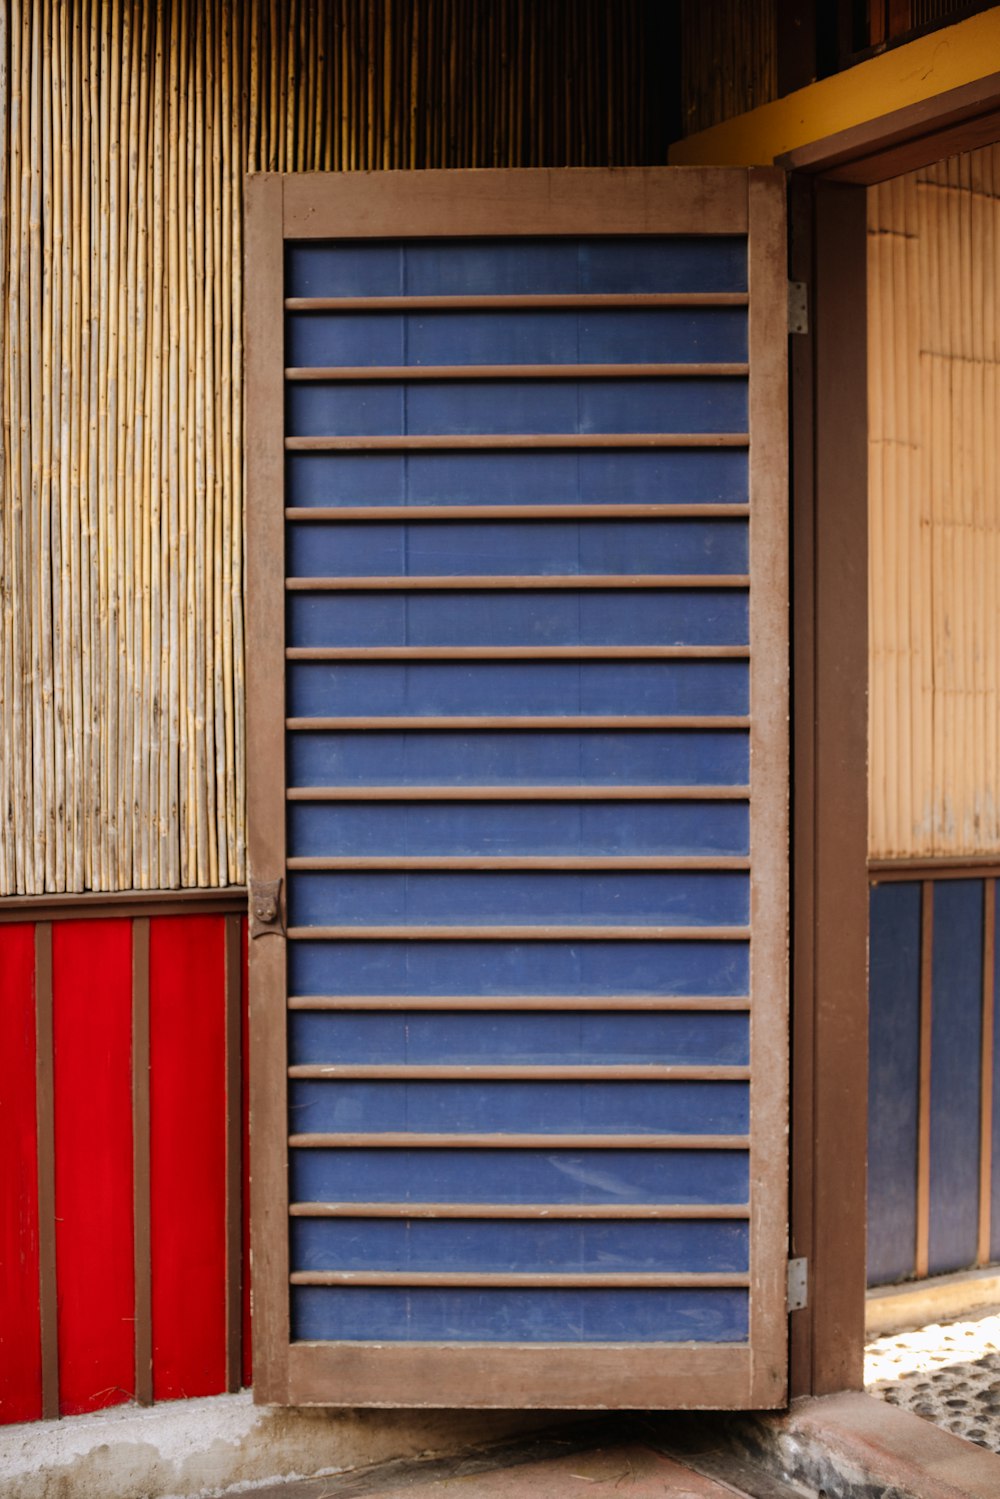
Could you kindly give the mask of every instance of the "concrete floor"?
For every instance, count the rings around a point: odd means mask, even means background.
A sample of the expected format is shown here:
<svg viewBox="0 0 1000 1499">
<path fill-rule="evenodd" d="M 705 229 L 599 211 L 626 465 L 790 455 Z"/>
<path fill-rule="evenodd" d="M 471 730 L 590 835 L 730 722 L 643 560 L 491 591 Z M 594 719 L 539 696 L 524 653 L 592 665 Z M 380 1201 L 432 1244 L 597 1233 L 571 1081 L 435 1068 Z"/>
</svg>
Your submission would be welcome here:
<svg viewBox="0 0 1000 1499">
<path fill-rule="evenodd" d="M 872 1342 L 866 1350 L 866 1385 L 870 1393 L 890 1403 L 921 1416 L 996 1453 L 1000 1453 L 1000 1308 L 967 1319 L 934 1323 L 912 1331 L 887 1335 Z"/>
</svg>

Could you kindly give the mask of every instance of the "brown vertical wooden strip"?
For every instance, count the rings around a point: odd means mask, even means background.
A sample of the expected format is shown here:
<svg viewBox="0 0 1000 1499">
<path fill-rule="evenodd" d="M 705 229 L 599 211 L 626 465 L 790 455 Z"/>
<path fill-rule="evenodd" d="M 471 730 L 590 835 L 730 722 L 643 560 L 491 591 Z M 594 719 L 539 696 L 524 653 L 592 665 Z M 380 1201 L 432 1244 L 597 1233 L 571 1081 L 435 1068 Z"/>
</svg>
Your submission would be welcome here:
<svg viewBox="0 0 1000 1499">
<path fill-rule="evenodd" d="M 224 920 L 226 1063 L 226 1184 L 225 1207 L 226 1273 L 226 1387 L 232 1393 L 242 1387 L 243 1349 L 243 1134 L 242 1095 L 242 917 L 230 914 Z"/>
<path fill-rule="evenodd" d="M 925 1277 L 928 1271 L 930 1206 L 930 1109 L 932 1018 L 933 910 L 933 881 L 922 881 L 921 916 L 920 1015 L 917 1167 L 916 1224 L 914 1267 L 917 1278 Z"/>
<path fill-rule="evenodd" d="M 788 1369 L 785 1266 L 788 1240 L 788 813 L 788 462 L 787 349 L 773 334 L 787 311 L 785 177 L 775 169 L 753 169 L 748 178 L 749 257 L 750 568 L 751 718 L 751 1053 L 754 1061 L 751 1089 L 751 1251 L 752 1279 L 750 1325 L 754 1405 L 770 1409 L 786 1401 Z"/>
<path fill-rule="evenodd" d="M 35 928 L 36 1079 L 38 1199 L 39 1231 L 39 1292 L 42 1370 L 42 1415 L 49 1420 L 59 1416 L 59 1386 L 55 1218 L 54 1075 L 53 1028 L 52 932 L 51 923 L 41 922 Z"/>
<path fill-rule="evenodd" d="M 992 1137 L 994 1078 L 993 1073 L 995 1017 L 996 895 L 996 878 L 986 878 L 984 882 L 984 916 L 981 1049 L 979 1209 L 977 1264 L 984 1267 L 991 1259 L 992 1177 Z"/>
<path fill-rule="evenodd" d="M 285 872 L 284 602 L 283 305 L 283 182 L 278 176 L 257 176 L 247 180 L 247 467 L 248 593 L 247 706 L 248 858 L 252 896 L 254 881 L 281 881 Z M 254 1379 L 256 1397 L 264 1403 L 283 1403 L 288 1397 L 289 1316 L 287 1218 L 286 1088 L 282 1082 L 286 1066 L 286 941 L 279 930 L 253 939 L 250 944 L 251 1128 Z"/>
<path fill-rule="evenodd" d="M 135 1351 L 135 1399 L 139 1404 L 148 1405 L 153 1401 L 152 1328 L 151 1194 L 150 1187 L 150 1070 L 149 979 L 150 924 L 148 918 L 136 918 L 132 924 L 132 1087 L 135 1316 L 134 1329 Z"/>
<path fill-rule="evenodd" d="M 812 1172 L 819 1187 L 811 1195 L 810 1294 L 811 1354 L 802 1392 L 818 1394 L 863 1387 L 867 1117 L 867 720 L 865 687 L 867 664 L 867 562 L 866 323 L 864 297 L 866 219 L 864 191 L 825 181 L 814 188 L 815 434 L 812 544 L 804 557 L 796 553 L 813 622 L 795 662 L 813 699 L 810 717 L 799 712 L 799 680 L 796 684 L 797 769 L 805 761 L 813 778 L 813 797 L 796 794 L 797 817 L 813 825 L 796 843 L 803 860 L 795 870 L 796 936 L 810 945 L 811 984 L 798 996 L 799 1010 L 812 1009 L 811 1154 L 797 1156 L 796 1171 Z"/>
</svg>

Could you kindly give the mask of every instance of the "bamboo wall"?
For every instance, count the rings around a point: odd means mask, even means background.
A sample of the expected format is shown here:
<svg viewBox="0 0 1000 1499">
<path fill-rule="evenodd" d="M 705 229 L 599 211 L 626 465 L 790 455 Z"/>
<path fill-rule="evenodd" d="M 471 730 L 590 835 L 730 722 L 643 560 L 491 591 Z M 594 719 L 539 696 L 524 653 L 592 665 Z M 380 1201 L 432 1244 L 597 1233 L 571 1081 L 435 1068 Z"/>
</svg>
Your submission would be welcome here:
<svg viewBox="0 0 1000 1499">
<path fill-rule="evenodd" d="M 869 189 L 870 615 L 870 853 L 876 857 L 917 857 L 1000 853 L 1000 465 L 996 449 L 1000 421 L 1000 148 L 994 145 Z"/>
<path fill-rule="evenodd" d="M 0 894 L 233 884 L 244 880 L 242 186 L 244 171 L 442 166 L 598 165 L 665 161 L 671 98 L 670 12 L 653 0 L 284 0 L 0 0 L 0 595 Z"/>
<path fill-rule="evenodd" d="M 777 0 L 755 0 L 751 5 L 742 0 L 681 0 L 681 50 L 684 62 L 682 86 L 683 133 L 687 135 L 710 127 L 777 98 Z"/>
</svg>

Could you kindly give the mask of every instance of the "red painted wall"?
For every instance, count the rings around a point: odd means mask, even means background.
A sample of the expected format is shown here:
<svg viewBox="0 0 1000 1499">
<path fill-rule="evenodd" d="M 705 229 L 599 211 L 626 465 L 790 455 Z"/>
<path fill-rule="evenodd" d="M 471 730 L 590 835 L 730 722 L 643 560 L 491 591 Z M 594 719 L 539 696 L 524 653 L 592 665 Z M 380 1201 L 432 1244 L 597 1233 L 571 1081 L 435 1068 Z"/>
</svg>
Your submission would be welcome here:
<svg viewBox="0 0 1000 1499">
<path fill-rule="evenodd" d="M 154 1397 L 164 1399 L 215 1393 L 225 1387 L 225 1065 L 224 917 L 205 916 L 187 919 L 157 918 L 150 922 L 150 1081 L 153 1362 Z"/>
<path fill-rule="evenodd" d="M 18 924 L 0 927 L 0 1423 L 33 1420 L 41 1415 L 41 1346 L 39 1322 L 38 1245 L 38 1193 L 36 1136 L 34 945 L 34 926 Z"/>
<path fill-rule="evenodd" d="M 73 1415 L 128 1400 L 134 1393 L 134 1285 L 131 1062 L 132 932 L 128 919 L 57 922 L 52 933 L 55 1132 L 56 1275 L 58 1315 L 60 1412 Z"/>
<path fill-rule="evenodd" d="M 37 1161 L 35 927 L 32 923 L 0 924 L 0 1424 L 38 1419 L 42 1412 L 42 1362 L 39 1317 L 39 1241 L 46 1232 L 55 1236 L 59 1406 L 62 1415 L 94 1410 L 135 1397 L 135 1249 L 132 1086 L 133 924 L 129 916 L 52 922 L 52 1059 L 54 1144 L 55 1223 L 40 1223 Z M 222 915 L 193 914 L 151 918 L 149 991 L 150 1239 L 154 1399 L 218 1393 L 226 1388 L 226 920 Z M 244 1221 L 243 1263 L 232 1270 L 243 1281 L 243 1372 L 250 1375 L 246 1090 L 244 1086 L 244 1188 L 233 1209 Z M 241 1002 L 246 1039 L 246 922 L 242 922 Z"/>
</svg>

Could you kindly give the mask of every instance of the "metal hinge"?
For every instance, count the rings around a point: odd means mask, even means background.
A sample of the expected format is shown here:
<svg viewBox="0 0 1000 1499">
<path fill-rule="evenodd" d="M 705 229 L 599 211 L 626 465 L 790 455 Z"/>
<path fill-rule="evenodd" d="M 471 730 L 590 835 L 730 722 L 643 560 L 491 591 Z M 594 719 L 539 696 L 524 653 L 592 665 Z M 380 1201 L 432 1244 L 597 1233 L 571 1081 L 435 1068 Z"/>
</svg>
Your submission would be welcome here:
<svg viewBox="0 0 1000 1499">
<path fill-rule="evenodd" d="M 284 930 L 281 907 L 281 879 L 273 881 L 250 880 L 250 937 L 256 938 L 269 934 L 283 934 Z"/>
<path fill-rule="evenodd" d="M 808 1260 L 803 1257 L 789 1259 L 787 1267 L 787 1308 L 789 1312 L 800 1310 L 808 1306 Z"/>
<path fill-rule="evenodd" d="M 809 332 L 808 315 L 808 292 L 807 283 L 800 281 L 788 281 L 788 334 L 805 334 Z"/>
</svg>

